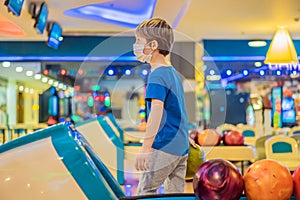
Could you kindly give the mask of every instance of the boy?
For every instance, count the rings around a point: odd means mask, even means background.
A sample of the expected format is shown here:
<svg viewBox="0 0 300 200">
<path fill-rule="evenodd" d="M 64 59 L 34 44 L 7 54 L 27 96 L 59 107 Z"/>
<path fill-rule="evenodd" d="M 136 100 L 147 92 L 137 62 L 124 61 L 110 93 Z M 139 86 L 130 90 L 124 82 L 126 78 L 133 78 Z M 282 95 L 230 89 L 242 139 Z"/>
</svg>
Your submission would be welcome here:
<svg viewBox="0 0 300 200">
<path fill-rule="evenodd" d="M 143 171 L 140 178 L 137 193 L 138 195 L 151 194 L 155 194 L 158 188 L 164 183 L 165 187 L 165 193 L 183 193 L 185 181 L 187 155 L 189 151 L 189 146 L 187 124 L 187 120 L 182 82 L 176 70 L 167 62 L 166 57 L 169 53 L 173 44 L 174 38 L 173 31 L 171 27 L 164 19 L 154 18 L 141 23 L 135 31 L 136 43 L 133 45 L 134 53 L 139 61 L 151 63 L 151 72 L 148 78 L 148 82 L 146 90 L 146 100 L 148 112 L 148 116 L 146 134 L 141 150 L 137 157 L 135 165 L 136 169 Z"/>
</svg>

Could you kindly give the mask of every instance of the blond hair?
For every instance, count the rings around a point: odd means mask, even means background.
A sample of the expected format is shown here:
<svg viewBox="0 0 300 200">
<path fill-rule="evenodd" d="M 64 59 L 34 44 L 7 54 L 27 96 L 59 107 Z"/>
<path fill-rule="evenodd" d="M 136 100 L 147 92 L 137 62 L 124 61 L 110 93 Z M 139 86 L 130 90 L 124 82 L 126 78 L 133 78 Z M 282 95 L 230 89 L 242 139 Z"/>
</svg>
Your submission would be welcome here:
<svg viewBox="0 0 300 200">
<path fill-rule="evenodd" d="M 147 43 L 153 41 L 151 40 L 156 40 L 158 43 L 158 47 L 159 53 L 165 56 L 166 56 L 170 53 L 172 46 L 174 42 L 174 36 L 172 28 L 166 21 L 160 18 L 152 18 L 141 23 L 136 29 L 135 33 L 143 37 L 147 40 Z"/>
</svg>

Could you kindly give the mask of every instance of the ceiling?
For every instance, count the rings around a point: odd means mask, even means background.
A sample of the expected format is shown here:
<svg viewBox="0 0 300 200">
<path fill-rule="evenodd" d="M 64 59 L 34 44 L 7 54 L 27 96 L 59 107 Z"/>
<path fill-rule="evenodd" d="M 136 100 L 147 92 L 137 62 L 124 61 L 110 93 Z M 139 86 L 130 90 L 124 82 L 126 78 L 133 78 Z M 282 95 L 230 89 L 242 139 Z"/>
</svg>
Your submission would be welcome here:
<svg viewBox="0 0 300 200">
<path fill-rule="evenodd" d="M 175 29 L 177 40 L 187 39 L 197 41 L 204 39 L 271 39 L 275 31 L 278 26 L 287 26 L 288 29 L 293 39 L 300 39 L 300 5 L 299 0 L 232 0 L 158 0 L 153 14 L 154 17 L 160 17 L 166 19 L 170 24 L 174 24 L 176 20 L 180 19 Z M 49 11 L 48 21 L 56 21 L 62 26 L 64 35 L 111 35 L 132 30 L 130 28 L 97 21 L 71 17 L 63 14 L 67 10 L 80 7 L 86 5 L 107 2 L 107 0 L 78 0 L 74 1 L 50 0 L 44 0 L 47 4 Z M 35 21 L 28 12 L 30 2 L 44 2 L 41 0 L 25 0 L 20 17 L 15 16 L 8 12 L 7 7 L 0 3 L 0 41 L 47 41 L 47 32 L 45 31 L 43 35 L 39 35 L 33 27 Z M 20 63 L 16 63 L 9 68 L 4 68 L 0 66 L 0 76 L 11 80 L 13 79 L 26 83 L 26 87 L 43 90 L 50 86 L 46 83 L 41 83 L 41 81 L 25 75 L 25 71 L 16 74 L 14 65 L 20 65 Z M 21 63 L 28 70 L 39 72 L 35 63 Z M 135 2 L 140 0 L 128 0 L 128 7 Z M 125 0 L 114 0 L 117 1 L 127 1 Z"/>
<path fill-rule="evenodd" d="M 185 6 L 189 5 L 185 13 L 180 20 L 176 30 L 181 35 L 185 35 L 193 40 L 210 39 L 271 39 L 277 27 L 282 25 L 287 26 L 290 33 L 293 39 L 300 39 L 300 22 L 297 21 L 300 19 L 300 4 L 298 0 L 224 0 L 158 0 L 154 12 L 154 17 L 161 17 L 167 20 L 171 25 L 176 20 L 180 12 L 183 11 Z M 84 34 L 95 35 L 112 34 L 129 30 L 129 28 L 90 20 L 76 18 L 64 15 L 64 11 L 86 5 L 91 4 L 106 2 L 106 0 L 81 0 L 73 1 L 51 0 L 45 0 L 49 9 L 49 20 L 58 22 L 63 28 L 64 35 L 86 35 Z M 25 35 L 14 36 L 0 35 L 0 40 L 46 40 L 47 35 L 38 35 L 33 28 L 34 21 L 28 12 L 28 6 L 31 0 L 25 0 L 20 18 L 13 15 L 7 12 L 7 8 L 2 3 L 0 6 L 0 27 L 4 25 L 3 20 L 12 22 L 24 30 Z"/>
</svg>

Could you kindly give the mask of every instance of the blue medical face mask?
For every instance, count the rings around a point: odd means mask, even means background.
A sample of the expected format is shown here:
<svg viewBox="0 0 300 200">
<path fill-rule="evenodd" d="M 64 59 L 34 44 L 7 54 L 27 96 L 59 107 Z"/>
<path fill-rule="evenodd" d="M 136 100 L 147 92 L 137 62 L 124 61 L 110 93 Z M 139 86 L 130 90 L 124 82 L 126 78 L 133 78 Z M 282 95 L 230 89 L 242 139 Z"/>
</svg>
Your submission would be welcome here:
<svg viewBox="0 0 300 200">
<path fill-rule="evenodd" d="M 154 50 L 153 50 L 148 54 L 147 55 L 143 53 L 145 46 L 149 45 L 152 41 L 144 45 L 145 44 L 139 44 L 135 43 L 133 44 L 133 48 L 134 54 L 139 61 L 144 62 L 150 63 L 152 56 L 152 54 Z"/>
</svg>

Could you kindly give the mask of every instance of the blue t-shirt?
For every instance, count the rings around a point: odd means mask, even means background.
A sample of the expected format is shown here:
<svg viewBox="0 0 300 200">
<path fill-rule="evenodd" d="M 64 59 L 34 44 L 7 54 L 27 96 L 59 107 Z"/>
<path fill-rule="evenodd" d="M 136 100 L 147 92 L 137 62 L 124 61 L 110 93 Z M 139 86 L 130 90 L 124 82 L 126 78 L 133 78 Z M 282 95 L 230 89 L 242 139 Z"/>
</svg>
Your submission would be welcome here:
<svg viewBox="0 0 300 200">
<path fill-rule="evenodd" d="M 148 82 L 146 90 L 147 114 L 149 115 L 151 108 L 151 99 L 156 99 L 160 100 L 164 102 L 164 109 L 162 118 L 157 135 L 156 136 L 153 143 L 152 148 L 171 154 L 181 156 L 185 155 L 189 152 L 188 129 L 188 123 L 187 119 L 183 88 L 181 79 L 176 71 L 171 65 L 167 67 L 160 67 L 151 72 L 148 78 Z"/>
</svg>

